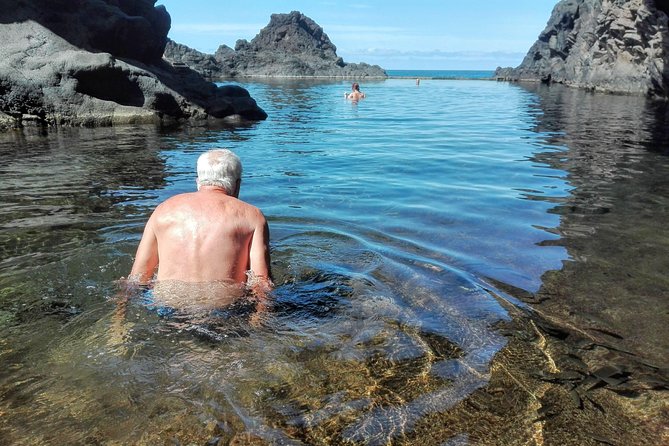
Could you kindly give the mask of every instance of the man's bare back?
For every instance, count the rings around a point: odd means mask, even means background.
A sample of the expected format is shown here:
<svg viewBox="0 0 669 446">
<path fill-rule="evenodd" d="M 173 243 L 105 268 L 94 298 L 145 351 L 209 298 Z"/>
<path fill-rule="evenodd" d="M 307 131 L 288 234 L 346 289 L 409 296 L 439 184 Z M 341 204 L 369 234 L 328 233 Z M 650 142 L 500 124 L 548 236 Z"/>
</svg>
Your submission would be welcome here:
<svg viewBox="0 0 669 446">
<path fill-rule="evenodd" d="M 146 226 L 131 275 L 139 275 L 140 281 L 145 282 L 151 279 L 153 268 L 158 267 L 157 280 L 178 280 L 188 282 L 205 282 L 229 280 L 237 283 L 246 281 L 249 269 L 257 276 L 268 277 L 266 242 L 268 238 L 267 223 L 262 213 L 256 208 L 228 195 L 220 188 L 205 186 L 197 192 L 178 195 L 169 199 L 157 207 Z"/>
<path fill-rule="evenodd" d="M 190 283 L 227 282 L 237 285 L 247 283 L 247 272 L 256 279 L 248 285 L 266 289 L 270 287 L 269 231 L 266 219 L 259 209 L 238 199 L 240 185 L 241 165 L 238 158 L 232 152 L 219 150 L 205 153 L 198 162 L 198 191 L 174 196 L 158 206 L 147 222 L 130 275 L 131 280 L 143 284 L 150 283 L 157 269 L 156 279 L 160 282 L 175 281 Z"/>
</svg>

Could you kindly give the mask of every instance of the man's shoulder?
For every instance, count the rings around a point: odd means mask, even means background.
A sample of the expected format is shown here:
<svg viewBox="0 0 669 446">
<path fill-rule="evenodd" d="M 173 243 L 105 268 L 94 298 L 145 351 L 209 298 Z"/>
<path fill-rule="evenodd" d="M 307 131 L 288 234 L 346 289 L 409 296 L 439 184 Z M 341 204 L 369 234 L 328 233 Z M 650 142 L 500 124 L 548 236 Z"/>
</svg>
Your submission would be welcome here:
<svg viewBox="0 0 669 446">
<path fill-rule="evenodd" d="M 193 196 L 193 193 L 181 193 L 168 198 L 159 204 L 155 209 L 154 213 L 159 213 L 169 211 L 173 209 L 181 206 L 189 202 L 191 197 Z"/>
<path fill-rule="evenodd" d="M 228 196 L 204 196 L 200 195 L 195 192 L 190 192 L 172 196 L 164 201 L 155 209 L 154 214 L 158 217 L 162 215 L 169 214 L 182 210 L 186 210 L 194 206 L 200 210 L 207 209 L 211 212 L 217 212 L 223 208 L 227 213 L 237 209 L 233 212 L 240 212 L 244 215 L 246 219 L 251 219 L 264 224 L 265 219 L 264 215 L 259 208 L 244 201 Z M 222 208 L 218 208 L 217 203 L 225 204 Z"/>
<path fill-rule="evenodd" d="M 161 206 L 167 205 L 167 206 L 179 203 L 188 200 L 193 199 L 191 198 L 195 196 L 195 192 L 185 192 L 187 193 L 183 193 L 177 194 L 168 198 L 161 203 Z"/>
<path fill-rule="evenodd" d="M 264 215 L 261 210 L 257 207 L 241 200 L 238 200 L 241 206 L 243 206 L 247 214 L 252 217 L 263 220 L 265 219 Z"/>
</svg>

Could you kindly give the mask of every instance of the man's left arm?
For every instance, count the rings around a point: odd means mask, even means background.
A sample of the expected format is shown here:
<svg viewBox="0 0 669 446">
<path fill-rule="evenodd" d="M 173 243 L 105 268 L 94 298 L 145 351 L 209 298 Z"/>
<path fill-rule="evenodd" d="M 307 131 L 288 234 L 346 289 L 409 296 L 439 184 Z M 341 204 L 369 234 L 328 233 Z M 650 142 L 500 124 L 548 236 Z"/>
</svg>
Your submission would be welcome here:
<svg viewBox="0 0 669 446">
<path fill-rule="evenodd" d="M 248 284 L 257 301 L 256 308 L 256 313 L 252 319 L 252 323 L 257 324 L 259 320 L 259 316 L 267 311 L 268 299 L 268 294 L 271 290 L 273 286 L 271 275 L 270 262 L 269 237 L 269 228 L 266 220 L 261 212 L 251 243 L 250 250 L 250 267 L 251 273 Z"/>
<path fill-rule="evenodd" d="M 269 227 L 265 218 L 261 213 L 252 238 L 250 249 L 250 269 L 253 274 L 254 281 L 253 288 L 261 288 L 257 291 L 265 292 L 271 291 L 272 285 L 270 264 L 269 233 Z"/>
</svg>

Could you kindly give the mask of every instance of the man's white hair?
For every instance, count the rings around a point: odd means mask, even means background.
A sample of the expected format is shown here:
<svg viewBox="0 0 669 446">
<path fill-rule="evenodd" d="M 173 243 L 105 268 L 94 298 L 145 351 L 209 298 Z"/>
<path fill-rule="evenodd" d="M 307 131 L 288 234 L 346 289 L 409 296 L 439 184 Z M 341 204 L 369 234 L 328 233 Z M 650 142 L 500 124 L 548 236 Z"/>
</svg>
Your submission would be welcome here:
<svg viewBox="0 0 669 446">
<path fill-rule="evenodd" d="M 241 161 L 238 156 L 228 149 L 218 149 L 205 152 L 198 158 L 197 162 L 198 188 L 201 186 L 218 186 L 224 188 L 228 194 L 233 194 L 237 181 L 241 179 L 242 173 L 242 166 Z"/>
</svg>

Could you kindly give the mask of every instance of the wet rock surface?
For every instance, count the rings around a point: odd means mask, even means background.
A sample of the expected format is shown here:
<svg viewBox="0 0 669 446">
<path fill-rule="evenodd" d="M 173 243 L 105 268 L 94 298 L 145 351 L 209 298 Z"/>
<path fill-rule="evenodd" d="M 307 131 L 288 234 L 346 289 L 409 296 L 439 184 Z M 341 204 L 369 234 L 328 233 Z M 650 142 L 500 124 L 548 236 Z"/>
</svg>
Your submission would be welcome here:
<svg viewBox="0 0 669 446">
<path fill-rule="evenodd" d="M 217 78 L 252 76 L 275 77 L 368 77 L 384 78 L 388 76 L 381 67 L 375 65 L 347 63 L 336 54 L 336 48 L 322 28 L 310 18 L 297 11 L 286 14 L 273 14 L 269 23 L 252 41 L 238 40 L 234 49 L 222 44 L 214 55 L 199 52 L 184 45 L 171 41 L 167 43 L 164 57 L 169 61 L 180 64 L 184 64 L 208 77 Z"/>
<path fill-rule="evenodd" d="M 163 6 L 154 6 L 154 0 L 131 1 L 18 1 L 15 7 L 0 10 L 0 38 L 4 43 L 0 49 L 0 129 L 31 124 L 99 126 L 126 123 L 162 123 L 182 120 L 241 119 L 255 120 L 267 117 L 243 88 L 218 88 L 191 70 L 177 69 L 161 59 L 170 26 L 170 17 Z"/>
<path fill-rule="evenodd" d="M 500 80 L 555 82 L 577 87 L 606 92 L 641 94 L 666 98 L 669 94 L 669 34 L 667 8 L 664 2 L 651 0 L 562 0 L 555 7 L 545 29 L 518 68 L 498 68 L 495 76 Z"/>
</svg>

